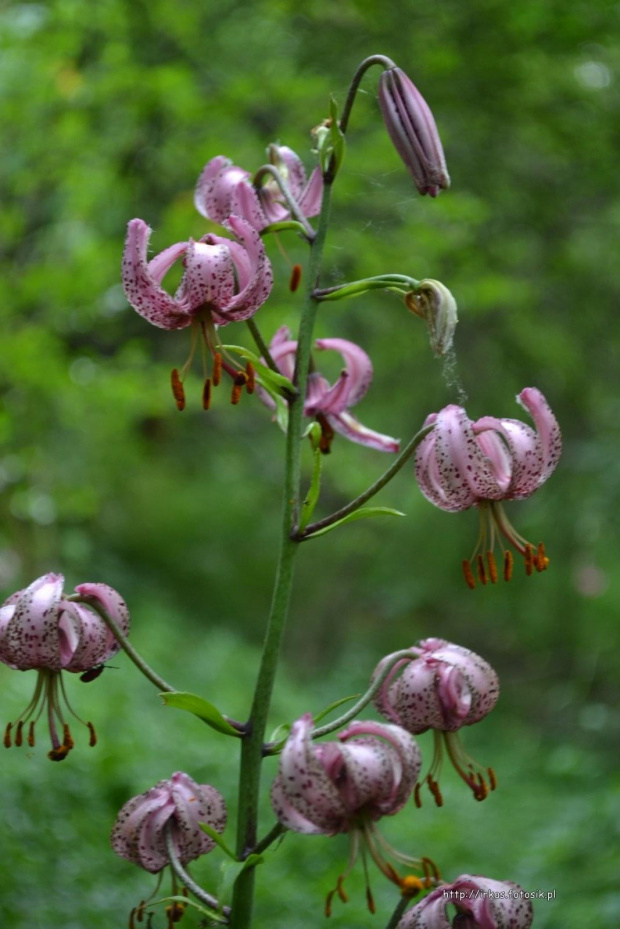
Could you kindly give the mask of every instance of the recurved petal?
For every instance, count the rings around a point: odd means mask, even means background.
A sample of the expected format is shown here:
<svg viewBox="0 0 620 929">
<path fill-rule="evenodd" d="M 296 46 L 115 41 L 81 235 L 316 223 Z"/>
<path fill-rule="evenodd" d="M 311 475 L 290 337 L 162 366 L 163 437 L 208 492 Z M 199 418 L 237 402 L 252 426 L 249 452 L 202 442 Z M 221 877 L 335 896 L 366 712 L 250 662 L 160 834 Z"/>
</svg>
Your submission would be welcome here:
<svg viewBox="0 0 620 929">
<path fill-rule="evenodd" d="M 19 593 L 19 598 L 14 601 L 14 613 L 6 620 L 11 605 L 3 607 L 6 611 L 4 626 L 0 639 L 0 657 L 3 662 L 21 670 L 28 670 L 34 668 L 46 668 L 52 670 L 62 670 L 58 624 L 58 608 L 62 596 L 64 576 L 50 573 L 39 578 Z"/>
<path fill-rule="evenodd" d="M 303 818 L 314 824 L 320 831 L 328 834 L 338 832 L 347 811 L 336 789 L 314 749 L 311 739 L 313 721 L 310 714 L 306 714 L 294 723 L 280 758 L 279 773 L 281 787 L 288 801 Z"/>
<path fill-rule="evenodd" d="M 455 405 L 449 405 L 439 412 L 433 431 L 435 439 L 435 458 L 441 488 L 452 508 L 457 509 L 465 508 L 482 499 L 494 499 L 501 496 L 501 492 L 488 461 L 480 449 L 470 421 L 464 409 Z"/>
<path fill-rule="evenodd" d="M 285 177 L 290 191 L 294 199 L 298 200 L 306 184 L 306 175 L 303 163 L 297 154 L 287 146 L 281 146 L 273 145 L 271 149 L 272 158 L 276 165 Z"/>
<path fill-rule="evenodd" d="M 401 674 L 390 687 L 387 700 L 399 717 L 399 722 L 409 733 L 420 734 L 431 728 L 441 730 L 444 726 L 444 717 L 437 689 L 437 675 L 438 665 L 422 657 L 406 664 Z"/>
<path fill-rule="evenodd" d="M 451 929 L 452 924 L 447 915 L 447 900 L 444 896 L 444 890 L 452 889 L 450 884 L 445 887 L 440 887 L 433 891 L 423 900 L 408 911 L 398 923 L 396 929 Z"/>
<path fill-rule="evenodd" d="M 537 388 L 530 387 L 523 389 L 516 399 L 531 415 L 536 427 L 541 444 L 543 459 L 543 467 L 539 476 L 538 485 L 542 484 L 555 469 L 559 460 L 562 449 L 562 441 L 559 425 L 544 396 Z"/>
<path fill-rule="evenodd" d="M 171 794 L 175 805 L 174 819 L 175 829 L 175 841 L 177 852 L 182 863 L 186 863 L 212 850 L 216 843 L 199 827 L 199 822 L 205 822 L 217 831 L 222 832 L 226 823 L 226 808 L 224 800 L 217 790 L 209 785 L 198 785 L 184 772 L 175 772 L 170 781 Z"/>
<path fill-rule="evenodd" d="M 190 240 L 186 258 L 186 269 L 177 296 L 190 314 L 205 305 L 218 312 L 221 308 L 229 306 L 234 294 L 235 278 L 230 248 L 223 244 L 212 244 Z"/>
<path fill-rule="evenodd" d="M 84 672 L 103 662 L 109 657 L 107 645 L 108 630 L 100 616 L 83 605 L 63 600 L 60 607 L 58 624 L 61 660 L 63 669 L 73 672 Z"/>
<path fill-rule="evenodd" d="M 353 406 L 366 394 L 372 380 L 373 372 L 371 359 L 360 347 L 350 341 L 338 338 L 317 339 L 314 346 L 318 350 L 333 350 L 339 352 L 344 358 L 348 377 L 346 393 L 338 398 L 338 402 L 332 402 L 329 394 L 325 397 L 326 407 L 324 412 L 339 413 L 346 407 Z M 334 394 L 338 396 L 338 382 L 333 389 Z"/>
<path fill-rule="evenodd" d="M 224 225 L 231 230 L 246 253 L 250 271 L 245 284 L 240 273 L 240 290 L 225 307 L 218 308 L 217 322 L 241 321 L 250 318 L 269 297 L 273 283 L 271 265 L 266 255 L 262 241 L 256 230 L 245 220 L 232 214 Z M 240 268 L 239 262 L 235 260 L 235 252 L 231 249 L 232 256 L 239 272 Z"/>
<path fill-rule="evenodd" d="M 400 440 L 374 431 L 363 425 L 349 412 L 344 411 L 337 415 L 327 415 L 327 420 L 334 430 L 348 439 L 362 445 L 381 451 L 394 453 L 400 450 Z"/>
<path fill-rule="evenodd" d="M 135 310 L 155 326 L 165 329 L 180 329 L 190 324 L 191 319 L 179 306 L 175 300 L 160 286 L 159 282 L 174 259 L 185 251 L 188 243 L 180 243 L 168 249 L 150 263 L 146 259 L 151 230 L 141 219 L 135 219 L 129 222 L 122 263 L 122 278 L 124 290 L 128 301 Z"/>
<path fill-rule="evenodd" d="M 305 188 L 298 199 L 298 205 L 302 213 L 307 217 L 311 217 L 316 216 L 320 212 L 323 192 L 323 180 L 320 168 L 317 166 L 313 171 Z"/>
<path fill-rule="evenodd" d="M 231 193 L 229 215 L 233 214 L 246 220 L 259 233 L 269 224 L 258 195 L 253 185 L 246 181 L 237 183 Z"/>
<path fill-rule="evenodd" d="M 339 734 L 340 741 L 348 744 L 350 739 L 354 739 L 356 745 L 370 743 L 378 747 L 382 758 L 382 765 L 389 769 L 389 775 L 376 778 L 382 782 L 381 794 L 375 802 L 376 812 L 380 815 L 390 815 L 397 812 L 407 800 L 417 780 L 421 766 L 421 754 L 417 743 L 410 733 L 398 725 L 384 724 L 372 721 L 355 721 Z"/>
<path fill-rule="evenodd" d="M 223 156 L 216 156 L 206 164 L 199 178 L 195 189 L 194 200 L 197 210 L 205 217 L 221 224 L 227 219 L 231 212 L 231 200 L 233 192 L 239 183 L 249 184 L 248 180 L 250 176 L 248 172 L 232 164 L 231 160 Z"/>
<path fill-rule="evenodd" d="M 499 696 L 500 689 L 498 676 L 489 663 L 475 652 L 458 645 L 435 639 L 419 642 L 420 647 L 426 648 L 426 642 L 435 646 L 427 652 L 427 658 L 458 669 L 465 679 L 471 693 L 471 706 L 462 724 L 470 725 L 486 716 L 494 707 Z"/>
<path fill-rule="evenodd" d="M 105 584 L 88 582 L 77 586 L 75 589 L 78 594 L 94 598 L 99 604 L 115 621 L 125 636 L 129 635 L 130 627 L 130 617 L 126 602 L 116 590 Z M 104 661 L 119 651 L 120 647 L 115 637 L 106 627 L 106 656 L 99 661 Z"/>
<path fill-rule="evenodd" d="M 166 823 L 174 813 L 174 803 L 171 796 L 169 781 L 161 781 L 146 792 L 129 800 L 120 811 L 112 831 L 111 842 L 114 851 L 120 856 L 154 873 L 162 869 L 168 862 L 163 831 Z"/>
</svg>

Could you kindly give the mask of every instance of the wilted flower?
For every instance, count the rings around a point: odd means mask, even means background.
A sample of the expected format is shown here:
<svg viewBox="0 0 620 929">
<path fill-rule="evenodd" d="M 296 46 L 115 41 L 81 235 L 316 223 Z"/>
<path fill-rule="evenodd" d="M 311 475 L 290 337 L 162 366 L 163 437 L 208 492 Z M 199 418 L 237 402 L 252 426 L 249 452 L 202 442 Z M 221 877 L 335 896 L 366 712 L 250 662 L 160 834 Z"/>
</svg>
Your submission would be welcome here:
<svg viewBox="0 0 620 929">
<path fill-rule="evenodd" d="M 30 746 L 35 745 L 35 724 L 45 709 L 52 745 L 48 757 L 55 761 L 63 760 L 75 744 L 63 711 L 63 702 L 70 714 L 89 729 L 91 746 L 95 745 L 96 737 L 93 723 L 85 723 L 75 713 L 68 702 L 61 671 L 93 675 L 96 670 L 119 650 L 120 646 L 99 615 L 84 604 L 73 602 L 63 595 L 64 576 L 50 573 L 34 581 L 31 585 L 8 598 L 0 609 L 0 660 L 12 668 L 24 671 L 33 669 L 39 671 L 33 698 L 16 722 L 8 724 L 4 737 L 4 747 L 19 746 L 23 743 L 23 727 L 30 720 L 27 741 Z M 104 584 L 86 583 L 75 588 L 77 595 L 91 597 L 116 621 L 125 636 L 129 634 L 129 614 L 125 603 L 116 591 Z"/>
<path fill-rule="evenodd" d="M 170 861 L 167 840 L 171 842 L 178 861 L 183 865 L 211 851 L 217 843 L 200 828 L 200 823 L 205 823 L 219 833 L 224 832 L 227 816 L 225 801 L 219 792 L 211 785 L 199 785 L 184 772 L 175 772 L 169 780 L 163 780 L 144 793 L 129 800 L 120 810 L 111 835 L 112 847 L 118 855 L 152 873 L 160 872 Z M 177 904 L 169 910 L 170 922 L 176 922 L 182 913 Z M 173 895 L 177 890 L 176 874 L 172 871 Z M 144 903 L 138 909 L 140 920 L 143 915 Z"/>
<path fill-rule="evenodd" d="M 386 127 L 395 147 L 412 176 L 420 194 L 436 197 L 441 189 L 447 189 L 450 184 L 442 146 L 432 112 L 413 83 L 399 67 L 392 67 L 383 71 L 379 81 L 379 101 Z"/>
<path fill-rule="evenodd" d="M 462 562 L 465 578 L 470 588 L 475 586 L 473 564 L 481 583 L 496 582 L 498 575 L 494 550 L 502 535 L 525 559 L 526 574 L 547 569 L 548 561 L 542 542 L 536 548 L 515 530 L 504 513 L 501 501 L 525 499 L 545 482 L 557 465 L 561 452 L 561 435 L 557 421 L 540 390 L 530 387 L 521 391 L 516 400 L 532 415 L 537 430 L 519 421 L 488 416 L 472 422 L 462 407 L 451 405 L 427 417 L 424 426 L 434 425 L 433 429 L 421 442 L 416 453 L 416 476 L 422 493 L 435 505 L 453 513 L 476 505 L 480 514 L 480 534 L 472 558 Z M 511 551 L 504 551 L 504 579 L 509 580 L 512 573 L 513 557 Z"/>
<path fill-rule="evenodd" d="M 213 375 L 214 386 L 218 383 L 222 365 L 235 381 L 243 377 L 243 373 L 222 362 L 215 326 L 249 319 L 269 297 L 273 283 L 271 266 L 258 233 L 247 221 L 231 215 L 225 224 L 235 238 L 229 239 L 209 233 L 198 242 L 191 240 L 174 244 L 148 262 L 147 252 L 151 229 L 140 218 L 129 222 L 122 267 L 124 291 L 130 304 L 142 316 L 157 327 L 172 330 L 192 326 L 215 359 Z M 183 257 L 184 273 L 174 298 L 161 287 L 162 279 L 176 261 Z M 180 377 L 175 369 L 173 373 L 173 390 L 180 410 L 184 407 L 182 380 L 192 358 L 197 341 L 194 336 L 190 356 Z M 207 378 L 204 407 L 208 408 L 211 381 Z"/>
<path fill-rule="evenodd" d="M 533 921 L 533 911 L 531 903 L 520 886 L 509 881 L 497 881 L 481 876 L 462 875 L 453 882 L 436 888 L 423 900 L 406 913 L 398 923 L 396 929 L 461 929 L 529 929 Z M 453 917 L 448 915 L 448 906 L 456 911 Z"/>
<path fill-rule="evenodd" d="M 404 658 L 396 663 L 387 676 L 374 700 L 375 707 L 386 719 L 417 735 L 430 729 L 434 730 L 435 750 L 430 769 L 425 779 L 438 805 L 443 805 L 438 783 L 444 749 L 458 774 L 471 789 L 476 799 L 483 800 L 495 785 L 495 777 L 492 769 L 483 769 L 465 753 L 457 733 L 461 727 L 474 724 L 486 716 L 496 704 L 499 694 L 499 683 L 496 673 L 486 661 L 470 650 L 438 638 L 430 638 L 422 641 L 410 651 L 417 657 Z M 372 678 L 377 677 L 394 656 L 388 654 L 377 666 Z M 419 784 L 415 792 L 416 803 L 420 805 Z"/>
<path fill-rule="evenodd" d="M 260 232 L 270 224 L 291 219 L 290 210 L 275 179 L 269 176 L 265 182 L 256 188 L 252 183 L 250 173 L 236 166 L 225 156 L 217 156 L 209 161 L 200 175 L 195 192 L 195 204 L 198 211 L 208 219 L 224 225 L 231 214 L 241 217 Z M 307 218 L 317 215 L 320 211 L 322 195 L 322 177 L 319 167 L 315 168 L 307 183 L 304 165 L 294 151 L 285 146 L 270 145 L 268 149 L 269 162 L 277 168 L 300 212 Z"/>
<path fill-rule="evenodd" d="M 318 421 L 322 429 L 321 450 L 328 453 L 334 431 L 359 444 L 387 452 L 398 452 L 400 445 L 399 440 L 376 432 L 362 425 L 348 410 L 365 395 L 371 382 L 373 372 L 371 359 L 360 347 L 344 339 L 317 339 L 313 345 L 316 350 L 331 350 L 339 352 L 343 358 L 346 366 L 333 386 L 315 369 L 309 374 L 304 410 L 305 415 Z M 298 342 L 291 340 L 288 327 L 281 327 L 276 333 L 270 345 L 270 353 L 281 372 L 290 380 L 293 376 Z M 273 408 L 273 402 L 267 393 L 261 390 L 261 396 L 265 403 Z"/>
<path fill-rule="evenodd" d="M 440 282 L 432 279 L 426 279 L 419 282 L 417 289 L 405 295 L 405 302 L 409 309 L 426 321 L 432 350 L 436 356 L 444 356 L 452 346 L 455 329 L 458 321 L 456 301 L 448 288 Z"/>
<path fill-rule="evenodd" d="M 328 896 L 326 906 L 328 916 L 335 892 L 346 902 L 342 883 L 361 852 L 364 861 L 367 851 L 385 875 L 402 889 L 423 886 L 420 880 L 412 876 L 401 878 L 382 852 L 395 860 L 425 871 L 427 882 L 436 870 L 428 859 L 413 859 L 392 849 L 373 825 L 382 816 L 395 814 L 404 806 L 416 782 L 421 764 L 419 748 L 411 735 L 399 727 L 368 721 L 354 722 L 339 734 L 339 742 L 312 743 L 313 718 L 308 713 L 294 723 L 280 758 L 279 770 L 271 792 L 272 806 L 279 821 L 290 830 L 305 834 L 350 834 L 350 854 L 346 871 L 339 877 L 336 888 Z M 368 907 L 373 910 L 372 895 L 367 887 Z"/>
</svg>

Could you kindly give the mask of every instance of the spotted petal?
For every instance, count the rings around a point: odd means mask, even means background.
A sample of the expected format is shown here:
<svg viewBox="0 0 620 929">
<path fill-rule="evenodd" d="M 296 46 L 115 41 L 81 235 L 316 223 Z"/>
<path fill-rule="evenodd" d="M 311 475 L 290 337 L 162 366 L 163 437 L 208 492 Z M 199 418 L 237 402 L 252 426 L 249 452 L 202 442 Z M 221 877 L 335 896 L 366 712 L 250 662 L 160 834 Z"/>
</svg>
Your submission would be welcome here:
<svg viewBox="0 0 620 929">
<path fill-rule="evenodd" d="M 122 264 L 122 277 L 124 290 L 129 303 L 142 316 L 157 327 L 170 330 L 184 328 L 190 324 L 191 319 L 177 301 L 160 286 L 163 276 L 176 259 L 187 251 L 188 243 L 178 243 L 159 255 L 149 263 L 146 258 L 151 231 L 149 226 L 140 219 L 134 219 L 129 222 Z"/>
<path fill-rule="evenodd" d="M 344 411 L 336 416 L 328 415 L 327 419 L 334 431 L 359 444 L 381 451 L 393 453 L 398 452 L 400 448 L 400 440 L 370 429 L 362 424 L 350 413 Z"/>
<path fill-rule="evenodd" d="M 100 605 L 115 621 L 125 636 L 129 635 L 130 627 L 130 620 L 128 608 L 124 600 L 116 590 L 106 584 L 98 583 L 84 583 L 74 588 L 80 595 L 94 598 Z M 99 659 L 99 663 L 106 661 L 120 650 L 120 646 L 113 634 L 106 628 L 106 634 L 105 655 Z"/>
<path fill-rule="evenodd" d="M 250 186 L 248 180 L 250 176 L 248 172 L 232 164 L 231 160 L 223 156 L 217 156 L 209 161 L 205 166 L 199 177 L 195 190 L 194 201 L 196 208 L 203 216 L 215 222 L 222 224 L 226 221 L 231 213 L 231 200 L 234 192 L 241 183 Z"/>
<path fill-rule="evenodd" d="M 36 668 L 45 668 L 59 671 L 62 667 L 62 662 L 58 624 L 58 610 L 62 595 L 64 580 L 63 576 L 50 573 L 39 578 L 26 588 L 10 598 L 14 603 L 5 603 L 3 627 L 0 633 L 0 660 L 14 668 L 25 670 Z M 14 609 L 11 617 L 7 614 L 13 605 Z"/>
</svg>

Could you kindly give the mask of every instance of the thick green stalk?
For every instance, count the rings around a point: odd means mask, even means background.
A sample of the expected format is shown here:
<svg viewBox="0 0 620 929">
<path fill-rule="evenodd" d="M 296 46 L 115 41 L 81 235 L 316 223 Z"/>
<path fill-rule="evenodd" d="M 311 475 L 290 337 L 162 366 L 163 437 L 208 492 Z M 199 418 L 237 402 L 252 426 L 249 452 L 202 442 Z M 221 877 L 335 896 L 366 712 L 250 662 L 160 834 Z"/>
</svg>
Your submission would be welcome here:
<svg viewBox="0 0 620 929">
<path fill-rule="evenodd" d="M 242 859 L 256 846 L 261 764 L 265 731 L 283 635 L 288 614 L 295 556 L 299 544 L 293 537 L 299 517 L 300 491 L 301 442 L 304 402 L 314 327 L 318 303 L 312 295 L 318 281 L 329 216 L 331 187 L 328 182 L 324 187 L 322 206 L 316 237 L 312 244 L 308 272 L 306 296 L 299 330 L 296 369 L 294 379 L 298 392 L 289 402 L 289 419 L 287 433 L 283 515 L 281 543 L 271 608 L 251 712 L 241 750 L 237 839 L 237 855 Z M 255 869 L 251 868 L 241 873 L 234 886 L 230 921 L 231 929 L 247 929 L 251 926 Z"/>
</svg>

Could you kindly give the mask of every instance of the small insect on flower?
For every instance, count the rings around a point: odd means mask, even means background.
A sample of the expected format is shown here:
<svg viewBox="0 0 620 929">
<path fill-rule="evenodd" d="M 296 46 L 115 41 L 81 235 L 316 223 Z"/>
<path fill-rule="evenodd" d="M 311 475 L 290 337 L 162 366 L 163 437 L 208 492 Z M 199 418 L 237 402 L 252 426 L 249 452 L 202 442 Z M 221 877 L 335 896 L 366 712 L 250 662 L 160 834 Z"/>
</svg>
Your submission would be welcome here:
<svg viewBox="0 0 620 929">
<path fill-rule="evenodd" d="M 80 679 L 86 682 L 94 680 L 102 673 L 106 661 L 119 650 L 120 646 L 96 610 L 65 596 L 63 592 L 64 577 L 49 573 L 9 597 L 0 609 L 0 660 L 13 669 L 38 671 L 33 698 L 14 724 L 8 723 L 4 736 L 4 747 L 21 746 L 24 740 L 24 728 L 28 722 L 27 744 L 35 746 L 35 725 L 45 710 L 52 747 L 48 754 L 49 760 L 62 761 L 75 745 L 65 714 L 65 710 L 89 730 L 89 745 L 94 746 L 97 740 L 93 723 L 82 720 L 70 706 L 61 672 L 81 673 Z M 123 600 L 116 591 L 104 584 L 85 583 L 76 587 L 76 595 L 87 598 L 104 610 L 115 620 L 125 636 L 129 634 L 129 613 Z"/>
</svg>

